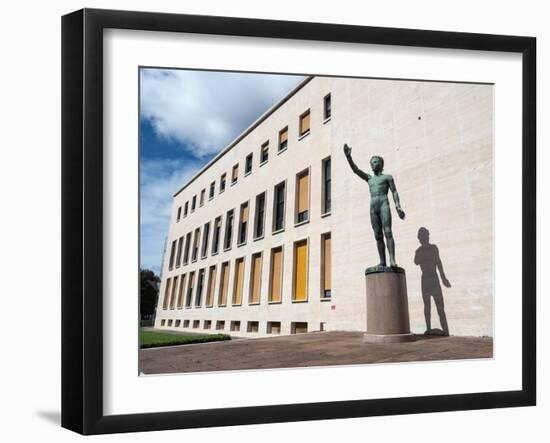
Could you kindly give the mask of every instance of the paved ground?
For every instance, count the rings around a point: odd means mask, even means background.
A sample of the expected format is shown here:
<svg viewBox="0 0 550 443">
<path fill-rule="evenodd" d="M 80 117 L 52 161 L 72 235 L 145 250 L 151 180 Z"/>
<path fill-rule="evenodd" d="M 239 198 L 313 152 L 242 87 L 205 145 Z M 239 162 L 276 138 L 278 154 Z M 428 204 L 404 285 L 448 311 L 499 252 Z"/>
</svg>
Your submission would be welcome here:
<svg viewBox="0 0 550 443">
<path fill-rule="evenodd" d="M 318 332 L 314 333 L 259 339 L 246 339 L 230 341 L 147 349 L 140 350 L 140 371 L 147 374 L 193 372 L 272 368 L 279 368 L 397 362 L 488 358 L 492 357 L 493 338 L 417 336 L 415 341 L 407 343 L 383 344 L 365 344 L 362 340 L 363 332 Z"/>
</svg>

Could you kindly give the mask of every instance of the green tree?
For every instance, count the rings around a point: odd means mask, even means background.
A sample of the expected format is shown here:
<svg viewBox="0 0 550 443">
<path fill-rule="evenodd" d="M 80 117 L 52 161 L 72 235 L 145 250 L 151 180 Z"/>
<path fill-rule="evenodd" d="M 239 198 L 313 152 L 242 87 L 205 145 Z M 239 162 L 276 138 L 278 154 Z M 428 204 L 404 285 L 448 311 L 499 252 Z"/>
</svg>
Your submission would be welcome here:
<svg viewBox="0 0 550 443">
<path fill-rule="evenodd" d="M 157 302 L 159 290 L 160 279 L 152 270 L 146 269 L 140 269 L 140 309 L 141 319 L 146 318 L 154 314 Z"/>
</svg>

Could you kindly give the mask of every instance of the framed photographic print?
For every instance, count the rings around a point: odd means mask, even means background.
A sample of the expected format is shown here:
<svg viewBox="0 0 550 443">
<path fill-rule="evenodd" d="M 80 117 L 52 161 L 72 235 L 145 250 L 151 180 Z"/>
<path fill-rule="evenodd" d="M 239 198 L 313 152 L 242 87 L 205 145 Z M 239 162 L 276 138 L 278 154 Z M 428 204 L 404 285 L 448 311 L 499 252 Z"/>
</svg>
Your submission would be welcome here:
<svg viewBox="0 0 550 443">
<path fill-rule="evenodd" d="M 535 38 L 234 18 L 84 9 L 62 17 L 63 188 L 62 426 L 84 434 L 92 434 L 535 405 L 536 397 L 536 275 Z"/>
</svg>

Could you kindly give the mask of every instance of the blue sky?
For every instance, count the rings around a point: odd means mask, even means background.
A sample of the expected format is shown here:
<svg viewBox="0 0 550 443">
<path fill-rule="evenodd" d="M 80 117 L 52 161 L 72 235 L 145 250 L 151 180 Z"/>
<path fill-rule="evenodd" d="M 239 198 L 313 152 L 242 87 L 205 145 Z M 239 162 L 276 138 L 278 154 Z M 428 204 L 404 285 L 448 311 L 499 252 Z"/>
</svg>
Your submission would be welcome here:
<svg viewBox="0 0 550 443">
<path fill-rule="evenodd" d="M 304 77 L 283 75 L 236 73 L 189 70 L 148 69 L 140 70 L 140 203 L 141 267 L 160 272 L 163 251 L 169 224 L 173 194 L 203 166 L 258 117 L 299 83 Z"/>
</svg>

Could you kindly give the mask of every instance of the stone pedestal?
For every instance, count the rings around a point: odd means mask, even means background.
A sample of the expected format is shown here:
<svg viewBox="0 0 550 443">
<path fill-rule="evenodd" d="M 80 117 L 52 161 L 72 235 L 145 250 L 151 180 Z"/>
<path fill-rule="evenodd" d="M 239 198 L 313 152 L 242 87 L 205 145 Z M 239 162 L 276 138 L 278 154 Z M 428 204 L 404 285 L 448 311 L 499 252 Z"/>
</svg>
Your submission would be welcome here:
<svg viewBox="0 0 550 443">
<path fill-rule="evenodd" d="M 415 337 L 410 332 L 409 313 L 405 269 L 398 267 L 377 267 L 368 268 L 365 272 L 366 280 L 367 314 L 367 331 L 364 337 L 364 342 L 377 343 L 389 343 L 411 341 Z"/>
</svg>

